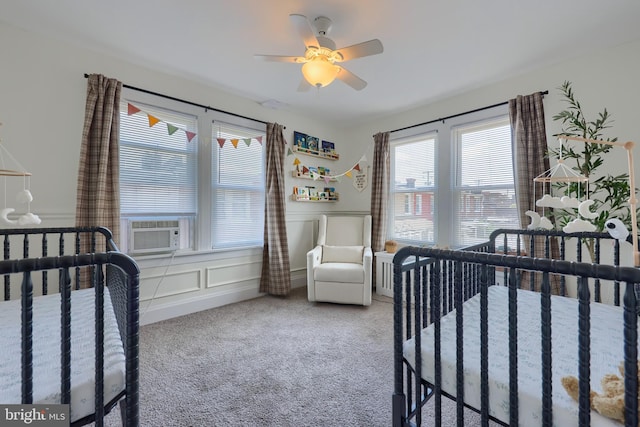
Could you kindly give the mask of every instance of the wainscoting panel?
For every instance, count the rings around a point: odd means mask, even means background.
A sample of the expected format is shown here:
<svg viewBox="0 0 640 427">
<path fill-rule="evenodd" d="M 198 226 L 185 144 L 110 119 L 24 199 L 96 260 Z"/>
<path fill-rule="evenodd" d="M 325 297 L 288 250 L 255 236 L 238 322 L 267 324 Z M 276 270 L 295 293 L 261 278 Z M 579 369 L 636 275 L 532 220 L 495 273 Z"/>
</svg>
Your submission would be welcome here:
<svg viewBox="0 0 640 427">
<path fill-rule="evenodd" d="M 229 263 L 212 267 L 206 269 L 207 280 L 206 285 L 207 288 L 212 288 L 237 283 L 252 281 L 259 281 L 261 274 L 261 260 L 253 259 L 248 259 L 242 262 Z"/>
<path fill-rule="evenodd" d="M 315 246 L 315 231 L 318 223 L 317 219 L 295 219 L 287 221 L 287 235 L 289 247 L 290 265 L 291 271 L 306 270 L 306 253 Z"/>
<path fill-rule="evenodd" d="M 141 277 L 140 284 L 140 301 L 145 301 L 151 299 L 155 299 L 173 296 L 186 293 L 198 291 L 201 289 L 201 276 L 202 272 L 199 268 L 178 272 Z"/>
</svg>

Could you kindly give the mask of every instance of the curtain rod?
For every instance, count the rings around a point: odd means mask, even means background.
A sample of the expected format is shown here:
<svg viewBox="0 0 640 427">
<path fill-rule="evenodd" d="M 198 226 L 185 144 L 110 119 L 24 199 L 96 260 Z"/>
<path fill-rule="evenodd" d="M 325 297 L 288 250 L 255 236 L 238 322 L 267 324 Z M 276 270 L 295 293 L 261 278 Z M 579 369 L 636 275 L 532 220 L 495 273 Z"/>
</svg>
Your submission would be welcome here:
<svg viewBox="0 0 640 427">
<path fill-rule="evenodd" d="M 397 129 L 388 132 L 392 133 L 413 128 L 442 121 L 443 122 L 446 120 L 473 113 L 504 105 L 507 105 L 509 101 L 499 103 L 495 104 L 460 113 L 437 119 L 432 120 L 425 122 Z M 543 95 L 548 95 L 548 90 L 539 92 Z"/>
<path fill-rule="evenodd" d="M 227 111 L 204 105 L 196 103 L 190 101 L 159 93 L 144 89 L 131 86 L 123 83 L 123 87 L 130 89 L 157 96 L 167 99 L 175 101 L 202 108 L 206 110 L 210 110 L 230 115 L 236 117 L 254 121 L 265 124 L 265 126 L 268 122 L 245 116 Z M 83 77 L 88 78 L 89 74 L 85 73 Z M 283 129 L 286 129 L 286 126 L 283 126 Z"/>
</svg>

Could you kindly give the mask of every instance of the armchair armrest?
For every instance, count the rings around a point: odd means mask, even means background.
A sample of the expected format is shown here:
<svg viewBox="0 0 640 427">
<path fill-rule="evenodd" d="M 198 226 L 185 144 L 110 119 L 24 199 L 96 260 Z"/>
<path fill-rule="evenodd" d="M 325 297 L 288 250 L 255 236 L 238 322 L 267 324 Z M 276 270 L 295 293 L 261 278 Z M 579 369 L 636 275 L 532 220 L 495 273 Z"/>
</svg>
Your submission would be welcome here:
<svg viewBox="0 0 640 427">
<path fill-rule="evenodd" d="M 308 252 L 307 253 L 307 266 L 312 266 L 314 267 L 320 264 L 322 259 L 322 246 L 318 245 Z"/>
<path fill-rule="evenodd" d="M 364 272 L 365 276 L 364 305 L 370 305 L 372 297 L 372 277 L 373 267 L 372 269 L 373 261 L 373 252 L 371 247 L 365 247 L 363 253 L 363 262 Z"/>
<path fill-rule="evenodd" d="M 371 248 L 372 247 L 364 247 L 363 256 L 363 264 L 366 265 L 371 265 L 373 260 L 373 252 Z"/>
<path fill-rule="evenodd" d="M 308 252 L 307 253 L 307 279 L 308 301 L 315 301 L 315 289 L 314 272 L 314 268 L 320 264 L 322 259 L 322 246 L 318 245 Z"/>
</svg>

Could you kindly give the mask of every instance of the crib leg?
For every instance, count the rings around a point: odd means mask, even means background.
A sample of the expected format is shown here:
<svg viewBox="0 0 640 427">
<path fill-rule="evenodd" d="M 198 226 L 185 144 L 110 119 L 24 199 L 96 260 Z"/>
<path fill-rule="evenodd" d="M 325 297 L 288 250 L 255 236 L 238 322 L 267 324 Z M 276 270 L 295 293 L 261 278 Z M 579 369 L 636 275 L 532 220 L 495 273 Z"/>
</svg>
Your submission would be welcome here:
<svg viewBox="0 0 640 427">
<path fill-rule="evenodd" d="M 126 398 L 122 398 L 119 403 L 121 415 L 122 425 L 124 427 L 126 427 Z"/>
<path fill-rule="evenodd" d="M 392 418 L 393 416 L 392 425 L 394 427 L 403 427 L 403 418 L 405 407 L 406 402 L 404 394 L 398 394 L 394 393 L 392 400 Z"/>
</svg>

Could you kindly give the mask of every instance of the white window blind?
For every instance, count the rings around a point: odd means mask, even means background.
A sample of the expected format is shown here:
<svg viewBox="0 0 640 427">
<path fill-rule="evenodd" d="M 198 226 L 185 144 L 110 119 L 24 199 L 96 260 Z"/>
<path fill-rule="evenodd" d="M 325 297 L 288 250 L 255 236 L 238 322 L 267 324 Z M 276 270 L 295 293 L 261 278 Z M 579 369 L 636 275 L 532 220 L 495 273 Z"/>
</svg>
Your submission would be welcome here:
<svg viewBox="0 0 640 427">
<path fill-rule="evenodd" d="M 435 146 L 436 138 L 435 134 L 426 134 L 392 141 L 391 148 L 391 187 L 390 185 L 391 225 L 390 234 L 392 238 L 410 242 L 435 242 L 434 217 L 434 201 L 436 186 L 435 157 Z"/>
<path fill-rule="evenodd" d="M 121 103 L 120 114 L 120 191 L 121 213 L 122 217 L 183 217 L 187 216 L 196 217 L 196 178 L 197 136 L 189 142 L 183 130 L 196 132 L 198 117 L 139 103 L 134 104 L 143 111 L 132 115 L 127 115 L 127 101 Z M 162 120 L 153 126 L 149 127 L 148 114 Z M 169 135 L 167 123 L 182 129 Z"/>
<path fill-rule="evenodd" d="M 253 129 L 216 120 L 213 125 L 213 140 L 216 145 L 213 150 L 212 161 L 212 241 L 214 248 L 262 245 L 264 225 L 265 175 L 264 166 L 265 161 L 263 146 L 256 138 L 261 137 L 265 140 L 264 129 Z M 218 137 L 226 141 L 221 148 L 217 142 Z M 236 147 L 231 141 L 237 140 Z"/>
<path fill-rule="evenodd" d="M 486 241 L 493 230 L 500 228 L 513 228 L 518 226 L 518 218 L 515 195 L 514 184 L 510 125 L 507 118 L 502 118 L 454 128 L 454 136 L 456 141 L 457 155 L 456 180 L 454 190 L 457 215 L 454 227 L 455 242 L 460 245 L 468 245 Z"/>
</svg>

